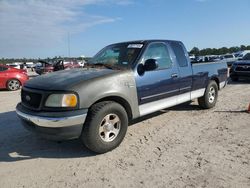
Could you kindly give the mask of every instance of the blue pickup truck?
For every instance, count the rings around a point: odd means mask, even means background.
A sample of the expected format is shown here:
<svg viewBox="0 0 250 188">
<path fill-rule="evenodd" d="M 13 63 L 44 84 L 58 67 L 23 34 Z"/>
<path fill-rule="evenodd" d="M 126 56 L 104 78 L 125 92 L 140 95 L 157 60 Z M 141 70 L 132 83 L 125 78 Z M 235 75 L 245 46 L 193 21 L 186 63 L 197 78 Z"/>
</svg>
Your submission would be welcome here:
<svg viewBox="0 0 250 188">
<path fill-rule="evenodd" d="M 178 41 L 164 40 L 144 40 L 142 41 L 136 41 L 124 42 L 110 45 L 104 48 L 94 56 L 90 62 L 83 69 L 64 70 L 37 77 L 28 81 L 23 87 L 21 93 L 21 102 L 16 106 L 16 111 L 21 120 L 23 125 L 28 129 L 46 138 L 51 139 L 59 140 L 80 138 L 87 148 L 98 153 L 102 153 L 107 152 L 117 147 L 122 141 L 125 136 L 128 125 L 132 120 L 169 107 L 197 99 L 201 108 L 208 109 L 215 106 L 218 96 L 218 91 L 227 85 L 227 67 L 226 63 L 213 63 L 191 64 L 188 54 L 182 42 Z"/>
</svg>

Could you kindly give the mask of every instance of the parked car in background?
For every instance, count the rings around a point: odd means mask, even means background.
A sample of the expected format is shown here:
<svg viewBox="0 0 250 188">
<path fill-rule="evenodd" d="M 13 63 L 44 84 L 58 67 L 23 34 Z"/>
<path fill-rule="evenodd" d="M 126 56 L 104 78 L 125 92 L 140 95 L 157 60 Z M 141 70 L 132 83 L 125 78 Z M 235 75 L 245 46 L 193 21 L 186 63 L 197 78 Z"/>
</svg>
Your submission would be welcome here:
<svg viewBox="0 0 250 188">
<path fill-rule="evenodd" d="M 13 63 L 9 63 L 5 65 L 9 66 L 13 68 L 20 69 L 24 68 L 23 67 L 23 63 L 19 62 L 15 62 Z"/>
<path fill-rule="evenodd" d="M 238 57 L 242 52 L 243 51 L 240 51 L 232 53 L 238 60 Z"/>
<path fill-rule="evenodd" d="M 26 70 L 22 70 L 10 67 L 11 66 L 1 65 L 0 63 L 0 88 L 3 89 L 7 89 L 11 91 L 18 90 L 29 78 Z"/>
<path fill-rule="evenodd" d="M 75 68 L 79 68 L 81 67 L 79 63 L 75 60 L 58 60 L 57 62 L 53 64 L 54 68 L 54 71 L 62 70 L 66 70 Z"/>
<path fill-rule="evenodd" d="M 25 64 L 27 68 L 34 68 L 35 66 L 36 65 L 32 62 L 26 62 Z"/>
<path fill-rule="evenodd" d="M 222 55 L 221 58 L 222 61 L 226 62 L 229 67 L 236 61 L 237 61 L 237 58 L 232 54 L 224 54 L 226 55 Z"/>
<path fill-rule="evenodd" d="M 212 61 L 216 62 L 221 60 L 219 55 L 212 55 L 210 59 Z"/>
<path fill-rule="evenodd" d="M 189 54 L 189 59 L 190 57 L 191 62 L 196 60 L 196 56 L 193 54 Z"/>
<path fill-rule="evenodd" d="M 42 75 L 40 74 L 45 74 L 51 72 L 62 70 L 72 69 L 75 68 L 79 68 L 81 67 L 76 60 L 58 60 L 54 62 L 51 61 L 49 62 L 43 60 L 39 60 L 39 61 L 36 65 L 35 70 L 37 74 Z"/>
<path fill-rule="evenodd" d="M 43 60 L 39 60 L 36 64 L 35 68 L 35 72 L 40 75 L 43 74 L 47 73 L 52 72 L 54 71 L 53 62 L 48 62 Z"/>
<path fill-rule="evenodd" d="M 193 59 L 191 59 L 191 62 L 194 63 L 203 63 L 212 62 L 219 61 L 215 58 L 217 58 L 217 56 L 211 55 L 207 55 L 205 56 L 198 56 Z"/>
<path fill-rule="evenodd" d="M 241 51 L 237 57 L 238 60 L 244 59 L 243 58 L 246 54 L 250 53 L 250 50 L 243 50 L 245 51 Z"/>
<path fill-rule="evenodd" d="M 250 53 L 246 54 L 245 55 L 242 59 L 243 60 L 239 60 L 235 62 L 234 62 L 230 70 L 230 78 L 234 81 L 238 81 L 239 78 L 250 78 Z"/>
<path fill-rule="evenodd" d="M 79 60 L 78 63 L 81 67 L 84 67 L 85 66 L 87 62 L 83 59 L 84 60 Z"/>
</svg>

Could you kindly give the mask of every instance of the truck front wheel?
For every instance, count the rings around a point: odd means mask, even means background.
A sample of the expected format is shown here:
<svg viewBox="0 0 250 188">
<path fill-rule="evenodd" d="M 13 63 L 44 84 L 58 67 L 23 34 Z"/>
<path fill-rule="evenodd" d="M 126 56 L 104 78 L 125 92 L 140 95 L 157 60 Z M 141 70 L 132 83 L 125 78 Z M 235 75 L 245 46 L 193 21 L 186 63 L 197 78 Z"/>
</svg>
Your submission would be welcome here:
<svg viewBox="0 0 250 188">
<path fill-rule="evenodd" d="M 94 104 L 90 109 L 81 135 L 81 139 L 86 147 L 91 150 L 97 153 L 104 153 L 112 150 L 120 145 L 125 136 L 127 130 L 128 124 L 128 117 L 125 109 L 119 104 L 115 102 L 109 101 L 105 101 L 98 103 Z"/>
<path fill-rule="evenodd" d="M 218 87 L 215 81 L 210 81 L 205 91 L 205 92 L 204 96 L 203 96 L 199 98 L 198 97 L 198 102 L 200 107 L 205 109 L 209 109 L 215 106 L 215 105 L 217 101 L 218 95 Z"/>
</svg>

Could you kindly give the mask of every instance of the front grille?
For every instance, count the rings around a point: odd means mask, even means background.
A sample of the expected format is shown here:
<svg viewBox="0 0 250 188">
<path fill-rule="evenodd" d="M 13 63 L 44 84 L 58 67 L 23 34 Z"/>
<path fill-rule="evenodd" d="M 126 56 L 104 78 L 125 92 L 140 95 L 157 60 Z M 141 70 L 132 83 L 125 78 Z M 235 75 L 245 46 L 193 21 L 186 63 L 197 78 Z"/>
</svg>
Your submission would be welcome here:
<svg viewBox="0 0 250 188">
<path fill-rule="evenodd" d="M 30 91 L 24 90 L 22 88 L 21 95 L 22 102 L 25 106 L 36 109 L 39 108 L 42 98 L 42 94 L 36 93 Z"/>
<path fill-rule="evenodd" d="M 235 70 L 237 71 L 246 72 L 250 72 L 250 65 L 240 65 L 238 66 L 237 66 Z"/>
</svg>

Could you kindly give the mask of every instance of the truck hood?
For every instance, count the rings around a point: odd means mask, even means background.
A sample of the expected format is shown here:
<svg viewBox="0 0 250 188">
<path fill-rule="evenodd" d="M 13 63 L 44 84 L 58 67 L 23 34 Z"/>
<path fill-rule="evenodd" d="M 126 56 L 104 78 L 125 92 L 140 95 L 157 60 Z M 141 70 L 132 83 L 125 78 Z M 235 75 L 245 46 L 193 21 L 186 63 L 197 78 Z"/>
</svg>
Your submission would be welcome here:
<svg viewBox="0 0 250 188">
<path fill-rule="evenodd" d="M 105 69 L 89 68 L 86 68 L 82 69 L 75 69 L 59 71 L 40 76 L 38 76 L 26 82 L 24 86 L 30 88 L 44 90 L 70 90 L 73 86 L 82 82 L 88 81 L 88 80 L 100 77 L 114 73 L 120 71 L 118 70 Z"/>
</svg>

